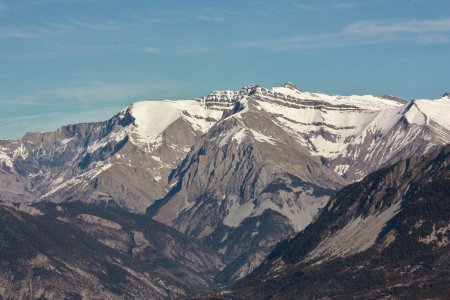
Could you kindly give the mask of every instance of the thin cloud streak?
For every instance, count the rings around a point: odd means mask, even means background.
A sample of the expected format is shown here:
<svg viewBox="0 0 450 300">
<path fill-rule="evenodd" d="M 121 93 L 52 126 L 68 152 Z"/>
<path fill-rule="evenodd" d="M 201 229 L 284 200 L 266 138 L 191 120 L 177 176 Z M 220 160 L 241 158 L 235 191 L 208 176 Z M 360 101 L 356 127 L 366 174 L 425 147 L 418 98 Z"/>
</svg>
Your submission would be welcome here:
<svg viewBox="0 0 450 300">
<path fill-rule="evenodd" d="M 156 24 L 161 22 L 161 19 L 154 17 L 145 17 L 135 14 L 131 14 L 131 17 L 136 21 L 140 23 L 145 23 Z"/>
<path fill-rule="evenodd" d="M 109 21 L 105 21 L 91 22 L 76 20 L 71 20 L 67 23 L 48 23 L 41 26 L 37 26 L 25 29 L 14 27 L 0 27 L 0 38 L 11 38 L 24 39 L 35 38 L 52 37 L 58 35 L 63 35 L 71 33 L 82 30 L 97 31 L 110 31 L 119 30 L 126 26 L 117 22 Z"/>
<path fill-rule="evenodd" d="M 21 97 L 17 97 L 12 100 L 10 99 L 12 98 L 4 99 L 0 99 L 0 105 L 3 106 L 9 106 L 18 107 L 16 106 L 25 107 L 47 107 L 70 108 L 75 108 L 80 106 L 75 104 L 59 103 L 55 103 L 54 101 L 50 102 L 44 102 L 41 97 L 37 96 L 23 96 Z"/>
<path fill-rule="evenodd" d="M 96 20 L 92 21 L 80 20 L 71 19 L 70 22 L 78 26 L 88 30 L 103 31 L 112 31 L 119 30 L 127 26 L 127 24 L 126 24 L 111 20 Z"/>
<path fill-rule="evenodd" d="M 173 54 L 177 55 L 182 54 L 190 54 L 205 53 L 211 51 L 211 48 L 209 47 L 204 46 L 200 45 L 175 45 L 170 47 L 168 46 L 164 48 L 159 48 L 152 46 L 143 47 L 142 52 L 149 54 L 161 53 L 162 54 L 169 54 L 169 55 Z"/>
<path fill-rule="evenodd" d="M 61 112 L 57 112 L 24 116 L 20 116 L 8 118 L 5 122 L 0 122 L 0 132 L 7 133 L 7 135 L 1 136 L 0 139 L 16 139 L 24 135 L 25 132 L 30 132 L 28 121 L 33 121 L 34 125 L 31 132 L 43 132 L 54 131 L 62 126 L 90 122 L 100 122 L 108 119 L 120 111 L 123 107 L 119 106 L 109 106 L 105 108 L 91 109 L 88 111 L 82 111 L 77 113 Z"/>
<path fill-rule="evenodd" d="M 36 33 L 17 28 L 3 27 L 5 28 L 0 28 L 0 38 L 11 38 L 26 39 L 33 38 L 37 37 Z"/>
<path fill-rule="evenodd" d="M 75 100 L 87 104 L 93 102 L 105 101 L 110 102 L 114 102 L 133 97 L 139 96 L 149 90 L 150 85 L 146 84 L 121 84 L 107 83 L 99 81 L 93 81 L 95 82 L 88 83 L 84 85 L 69 87 L 51 89 L 44 92 L 44 96 L 65 100 Z"/>
<path fill-rule="evenodd" d="M 158 48 L 151 46 L 146 47 L 144 48 L 144 52 L 147 53 L 151 54 L 156 53 L 158 52 Z"/>
<path fill-rule="evenodd" d="M 34 115 L 18 116 L 1 119 L 3 120 L 0 123 L 0 127 L 4 128 L 7 127 L 18 126 L 14 122 L 24 121 L 38 119 L 45 119 L 59 115 L 61 115 L 62 114 L 57 112 L 53 112 L 51 113 L 40 114 Z"/>
<path fill-rule="evenodd" d="M 88 82 L 78 85 L 61 88 L 58 87 L 34 93 L 33 95 L 23 96 L 15 99 L 23 101 L 21 103 L 15 102 L 16 105 L 33 106 L 47 106 L 57 108 L 54 112 L 38 114 L 22 115 L 0 119 L 0 130 L 3 134 L 0 139 L 14 139 L 19 137 L 32 128 L 33 131 L 38 132 L 53 130 L 65 125 L 86 122 L 94 122 L 106 120 L 114 115 L 131 103 L 136 101 L 161 99 L 160 95 L 164 95 L 173 99 L 177 97 L 171 96 L 183 92 L 188 93 L 192 86 L 187 83 L 181 83 L 168 80 L 162 81 L 152 81 L 148 83 L 120 83 L 96 81 Z M 73 107 L 69 110 L 63 110 L 57 109 L 59 106 L 67 108 L 67 107 Z M 0 106 L 8 102 L 0 99 Z M 9 100 L 13 105 L 13 101 Z M 31 123 L 35 125 L 30 126 Z"/>
<path fill-rule="evenodd" d="M 76 32 L 91 31 L 116 31 L 124 29 L 124 28 L 134 26 L 145 21 L 134 19 L 128 22 L 119 22 L 114 20 L 102 19 L 91 19 L 87 20 L 77 19 L 68 19 L 64 22 L 50 22 L 42 25 L 38 25 L 25 29 L 17 27 L 0 27 L 0 38 L 36 38 L 53 37 L 56 35 L 63 35 Z"/>
<path fill-rule="evenodd" d="M 218 22 L 225 21 L 225 18 L 223 17 L 211 14 L 207 15 L 208 14 L 194 14 L 190 16 L 192 18 L 199 21 L 210 22 Z"/>
<path fill-rule="evenodd" d="M 431 20 L 416 20 L 400 22 L 371 21 L 365 21 L 355 22 L 349 25 L 344 28 L 343 33 L 350 34 L 359 34 L 370 35 L 381 34 L 404 33 L 415 33 L 438 32 L 450 32 L 450 18 L 443 18 L 445 19 Z"/>
<path fill-rule="evenodd" d="M 113 52 L 117 52 L 130 51 L 134 53 L 142 52 L 142 46 L 137 44 L 102 44 L 80 45 L 68 45 L 59 43 L 55 43 L 49 50 L 45 51 L 25 53 L 26 54 L 19 54 L 15 55 L 13 54 L 9 56 L 15 59 L 28 60 L 42 59 L 68 57 L 72 56 L 81 57 L 94 57 L 102 54 L 106 51 Z"/>
<path fill-rule="evenodd" d="M 321 11 L 328 10 L 345 9 L 349 9 L 353 8 L 357 5 L 356 4 L 352 2 L 339 2 L 337 3 L 328 5 L 312 4 L 294 3 L 293 7 L 296 9 L 310 11 Z"/>
<path fill-rule="evenodd" d="M 73 86 L 57 87 L 36 92 L 31 95 L 23 95 L 12 100 L 9 98 L 0 98 L 0 105 L 7 105 L 42 106 L 65 107 L 73 107 L 82 108 L 88 105 L 96 105 L 100 103 L 124 103 L 128 98 L 131 101 L 137 101 L 144 95 L 167 94 L 168 91 L 175 92 L 179 92 L 187 89 L 185 84 L 166 80 L 166 81 L 146 83 L 120 83 L 97 81 L 93 81 Z"/>
<path fill-rule="evenodd" d="M 355 3 L 351 2 L 340 2 L 342 3 L 337 3 L 333 5 L 330 6 L 330 8 L 335 9 L 351 9 L 355 7 L 356 5 Z"/>
<path fill-rule="evenodd" d="M 173 52 L 177 54 L 188 54 L 193 53 L 191 54 L 200 53 L 208 52 L 210 50 L 208 47 L 202 46 L 182 46 L 177 49 L 176 48 Z"/>
<path fill-rule="evenodd" d="M 448 44 L 450 40 L 450 18 L 433 20 L 416 20 L 399 22 L 377 21 L 360 21 L 349 24 L 339 31 L 334 33 L 310 35 L 302 35 L 273 39 L 268 39 L 244 42 L 235 44 L 235 48 L 257 48 L 278 51 L 287 51 L 300 49 L 319 48 L 338 47 L 387 43 L 397 43 L 401 42 L 406 43 L 431 44 Z"/>
<path fill-rule="evenodd" d="M 35 4 L 45 5 L 48 4 L 72 4 L 83 3 L 96 2 L 100 0 L 42 0 L 34 3 Z"/>
</svg>

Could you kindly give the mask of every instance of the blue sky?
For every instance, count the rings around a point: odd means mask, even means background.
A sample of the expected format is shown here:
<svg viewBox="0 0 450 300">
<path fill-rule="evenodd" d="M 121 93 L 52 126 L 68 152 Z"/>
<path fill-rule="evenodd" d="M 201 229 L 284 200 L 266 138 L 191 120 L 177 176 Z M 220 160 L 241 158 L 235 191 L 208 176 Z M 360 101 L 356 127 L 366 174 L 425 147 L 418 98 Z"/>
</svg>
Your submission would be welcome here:
<svg viewBox="0 0 450 300">
<path fill-rule="evenodd" d="M 210 90 L 237 89 L 248 83 L 256 83 L 270 88 L 289 80 L 304 90 L 322 91 L 334 94 L 389 94 L 407 98 L 438 98 L 450 88 L 450 0 L 386 1 L 382 0 L 302 1 L 279 0 L 275 1 L 181 1 L 48 0 L 0 0 L 0 139 L 18 138 L 28 131 L 53 130 L 64 124 L 107 119 L 132 102 L 145 99 L 172 99 L 191 98 L 207 94 Z"/>
</svg>

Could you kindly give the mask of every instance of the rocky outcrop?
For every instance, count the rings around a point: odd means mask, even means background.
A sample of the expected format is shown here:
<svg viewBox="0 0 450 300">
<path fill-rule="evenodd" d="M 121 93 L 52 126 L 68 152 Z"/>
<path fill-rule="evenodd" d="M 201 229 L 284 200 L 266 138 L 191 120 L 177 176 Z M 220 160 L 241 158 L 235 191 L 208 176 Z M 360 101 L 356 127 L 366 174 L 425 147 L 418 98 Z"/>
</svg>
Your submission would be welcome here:
<svg viewBox="0 0 450 300">
<path fill-rule="evenodd" d="M 227 299 L 255 298 L 262 299 L 282 299 L 295 295 L 297 299 L 325 298 L 337 295 L 343 298 L 416 298 L 429 297 L 441 299 L 445 298 L 449 291 L 450 245 L 448 241 L 450 237 L 450 207 L 448 201 L 450 182 L 450 147 L 446 146 L 424 156 L 411 158 L 373 173 L 360 182 L 348 186 L 334 196 L 314 223 L 294 238 L 279 244 L 257 271 L 235 285 L 233 291 L 223 292 Z"/>
</svg>

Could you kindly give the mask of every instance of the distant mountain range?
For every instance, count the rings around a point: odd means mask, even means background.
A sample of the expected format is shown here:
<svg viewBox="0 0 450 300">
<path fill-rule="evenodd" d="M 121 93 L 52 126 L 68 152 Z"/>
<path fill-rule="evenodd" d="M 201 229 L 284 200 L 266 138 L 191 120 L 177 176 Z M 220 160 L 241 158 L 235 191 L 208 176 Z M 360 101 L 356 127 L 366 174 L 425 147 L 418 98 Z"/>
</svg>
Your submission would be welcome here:
<svg viewBox="0 0 450 300">
<path fill-rule="evenodd" d="M 213 92 L 205 97 L 191 100 L 166 101 L 146 101 L 134 103 L 107 121 L 64 126 L 51 133 L 29 133 L 17 141 L 0 141 L 0 200 L 4 203 L 1 216 L 26 220 L 25 237 L 42 225 L 46 240 L 56 238 L 48 227 L 76 229 L 81 239 L 88 239 L 89 248 L 80 250 L 88 256 L 100 244 L 114 252 L 105 258 L 108 262 L 120 260 L 118 267 L 125 271 L 123 281 L 131 280 L 138 260 L 128 248 L 116 245 L 130 241 L 136 231 L 146 242 L 141 246 L 147 251 L 158 230 L 174 236 L 169 243 L 179 250 L 178 244 L 192 243 L 193 254 L 211 261 L 193 259 L 187 263 L 171 254 L 167 273 L 173 274 L 172 264 L 180 263 L 188 268 L 185 281 L 162 279 L 164 283 L 147 282 L 135 283 L 138 290 L 162 298 L 184 295 L 198 288 L 213 287 L 217 284 L 229 284 L 249 274 L 263 262 L 262 270 L 273 263 L 287 245 L 321 224 L 324 217 L 338 222 L 306 243 L 310 246 L 317 242 L 323 242 L 306 254 L 301 246 L 293 252 L 309 256 L 305 262 L 321 261 L 328 264 L 329 258 L 344 257 L 371 250 L 381 230 L 397 214 L 404 202 L 397 199 L 388 205 L 377 198 L 378 204 L 366 204 L 366 196 L 379 193 L 397 196 L 406 192 L 377 185 L 371 190 L 353 192 L 351 200 L 361 206 L 369 205 L 371 209 L 362 216 L 348 207 L 335 216 L 328 213 L 332 205 L 349 205 L 341 194 L 357 186 L 372 187 L 369 178 L 382 178 L 387 167 L 405 164 L 425 154 L 434 155 L 450 142 L 450 99 L 447 93 L 441 99 L 407 101 L 391 96 L 338 96 L 317 92 L 303 92 L 290 82 L 270 89 L 249 84 L 238 91 Z M 105 280 L 95 274 L 94 261 L 87 261 L 85 266 L 72 266 L 94 277 L 98 288 L 113 294 L 134 295 L 124 286 L 117 291 Z M 125 226 L 135 213 L 142 223 L 122 230 L 123 238 L 117 233 L 107 242 L 112 234 L 99 218 Z M 49 257 L 46 244 L 39 243 L 30 253 Z M 81 290 L 70 279 L 61 292 L 72 290 L 81 295 Z M 32 255 L 23 258 L 19 252 L 17 259 L 21 261 L 13 270 L 20 270 Z M 242 282 L 257 282 L 262 276 L 258 271 Z M 261 290 L 261 295 L 278 294 L 277 289 Z M 254 292 L 237 286 L 238 296 Z M 146 223 L 153 225 L 153 232 L 138 229 Z M 279 242 L 288 238 L 292 241 L 280 244 L 265 262 L 267 256 Z M 156 260 L 152 265 L 162 269 L 166 262 Z M 398 177 L 406 187 L 413 178 Z M 97 226 L 83 219 L 84 214 L 97 217 L 89 217 Z M 60 264 L 68 257 L 60 258 L 58 250 L 54 252 Z M 29 224 L 42 219 L 47 223 L 33 226 Z M 100 262 L 99 268 L 105 271 L 107 263 Z M 10 261 L 12 257 L 2 255 L 2 260 Z M 26 247 L 28 237 L 19 241 Z M 41 211 L 38 215 L 29 213 L 34 209 Z M 121 261 L 124 254 L 131 262 Z M 359 233 L 360 226 L 369 231 Z M 340 231 L 348 222 L 349 229 Z M 56 213 L 58 206 L 65 211 Z M 293 274 L 283 273 L 284 279 Z"/>
</svg>

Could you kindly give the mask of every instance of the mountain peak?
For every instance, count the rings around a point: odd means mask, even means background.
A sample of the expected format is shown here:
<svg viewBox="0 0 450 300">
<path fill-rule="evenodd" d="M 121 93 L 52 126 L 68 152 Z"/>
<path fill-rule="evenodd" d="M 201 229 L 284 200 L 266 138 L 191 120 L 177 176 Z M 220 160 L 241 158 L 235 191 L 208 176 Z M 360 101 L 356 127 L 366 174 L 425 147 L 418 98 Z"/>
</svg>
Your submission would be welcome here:
<svg viewBox="0 0 450 300">
<path fill-rule="evenodd" d="M 241 93 L 249 95 L 253 94 L 255 91 L 262 88 L 262 86 L 257 84 L 248 84 L 244 86 L 243 86 L 239 92 L 241 95 Z"/>
<path fill-rule="evenodd" d="M 402 104 L 406 104 L 408 101 L 399 97 L 394 96 L 390 95 L 384 95 L 379 97 L 383 99 L 395 101 Z"/>
<path fill-rule="evenodd" d="M 297 86 L 290 82 L 286 82 L 280 86 L 283 86 L 281 87 L 287 88 L 298 92 L 302 92 L 301 91 Z"/>
<path fill-rule="evenodd" d="M 205 101 L 206 102 L 218 102 L 216 101 L 223 102 L 232 102 L 236 96 L 237 92 L 235 91 L 227 90 L 223 90 L 225 91 L 212 91 L 205 97 L 200 98 L 200 99 Z"/>
</svg>

